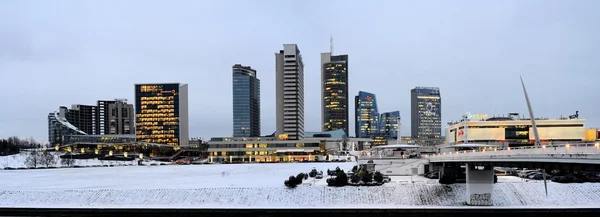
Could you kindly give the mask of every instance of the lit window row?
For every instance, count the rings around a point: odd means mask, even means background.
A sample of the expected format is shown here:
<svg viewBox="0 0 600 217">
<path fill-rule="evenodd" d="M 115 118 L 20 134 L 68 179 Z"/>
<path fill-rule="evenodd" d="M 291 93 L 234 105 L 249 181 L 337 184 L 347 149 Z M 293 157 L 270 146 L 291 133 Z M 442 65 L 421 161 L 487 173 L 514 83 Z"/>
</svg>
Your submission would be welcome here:
<svg viewBox="0 0 600 217">
<path fill-rule="evenodd" d="M 269 146 L 266 144 L 246 144 L 246 148 L 266 148 Z"/>
<path fill-rule="evenodd" d="M 171 134 L 155 134 L 151 135 L 137 135 L 136 138 L 143 139 L 160 139 L 175 138 L 175 135 Z"/>
<path fill-rule="evenodd" d="M 159 121 L 166 122 L 175 122 L 179 119 L 176 117 L 171 117 L 155 118 L 151 118 L 139 117 L 143 114 L 139 114 L 137 115 L 138 119 L 137 122 L 155 122 Z"/>
<path fill-rule="evenodd" d="M 174 101 L 141 101 L 141 105 L 173 105 L 174 103 Z"/>
<path fill-rule="evenodd" d="M 154 130 L 153 129 L 152 134 L 175 134 L 175 130 Z"/>
<path fill-rule="evenodd" d="M 174 105 L 159 105 L 158 104 L 157 109 L 174 109 Z"/>
<path fill-rule="evenodd" d="M 141 101 L 161 101 L 170 100 L 174 100 L 174 96 L 153 96 L 151 97 L 140 97 Z"/>
<path fill-rule="evenodd" d="M 149 113 L 147 114 L 156 113 L 173 113 L 176 111 L 173 109 L 142 109 L 141 113 Z"/>
<path fill-rule="evenodd" d="M 346 84 L 345 82 L 337 81 L 328 81 L 324 83 L 327 85 L 341 85 Z"/>
<path fill-rule="evenodd" d="M 162 90 L 162 86 L 158 85 L 142 85 L 141 87 L 140 85 L 140 90 L 142 93 L 149 92 L 160 92 Z"/>
<path fill-rule="evenodd" d="M 175 114 L 173 113 L 154 113 L 152 114 L 137 114 L 136 116 L 139 118 L 154 118 L 171 117 L 175 117 Z"/>
<path fill-rule="evenodd" d="M 136 121 L 136 126 L 159 126 L 158 122 L 144 122 L 138 121 L 137 123 Z M 177 126 L 179 125 L 178 122 L 162 122 L 162 126 Z"/>
<path fill-rule="evenodd" d="M 137 129 L 142 130 L 162 130 L 166 127 L 162 126 L 136 126 Z"/>
</svg>

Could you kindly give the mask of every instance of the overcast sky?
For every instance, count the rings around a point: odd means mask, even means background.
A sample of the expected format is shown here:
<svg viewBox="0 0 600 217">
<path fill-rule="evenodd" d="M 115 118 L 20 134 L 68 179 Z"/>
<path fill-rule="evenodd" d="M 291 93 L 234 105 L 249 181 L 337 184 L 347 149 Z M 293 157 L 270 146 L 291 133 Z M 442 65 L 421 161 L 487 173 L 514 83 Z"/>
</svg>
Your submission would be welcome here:
<svg viewBox="0 0 600 217">
<path fill-rule="evenodd" d="M 1 0 L 0 8 L 0 137 L 17 136 L 34 138 L 47 142 L 47 115 L 62 105 L 81 104 L 95 104 L 98 99 L 128 98 L 133 103 L 134 83 L 157 82 L 180 82 L 189 84 L 190 137 L 232 136 L 232 65 L 238 63 L 255 67 L 261 82 L 262 134 L 269 134 L 275 131 L 275 54 L 286 43 L 298 43 L 305 65 L 305 131 L 320 131 L 320 53 L 329 51 L 329 35 L 334 37 L 334 54 L 349 54 L 350 128 L 353 135 L 354 126 L 353 97 L 361 90 L 376 93 L 380 112 L 399 110 L 403 119 L 402 135 L 410 135 L 410 89 L 416 86 L 438 86 L 441 90 L 443 123 L 458 119 L 466 112 L 503 115 L 509 112 L 528 113 L 520 85 L 519 74 L 525 79 L 536 116 L 553 118 L 574 114 L 577 109 L 588 127 L 600 127 L 600 1 L 593 0 L 495 1 L 425 1 L 277 0 L 153 1 L 145 0 L 49 1 Z"/>
</svg>

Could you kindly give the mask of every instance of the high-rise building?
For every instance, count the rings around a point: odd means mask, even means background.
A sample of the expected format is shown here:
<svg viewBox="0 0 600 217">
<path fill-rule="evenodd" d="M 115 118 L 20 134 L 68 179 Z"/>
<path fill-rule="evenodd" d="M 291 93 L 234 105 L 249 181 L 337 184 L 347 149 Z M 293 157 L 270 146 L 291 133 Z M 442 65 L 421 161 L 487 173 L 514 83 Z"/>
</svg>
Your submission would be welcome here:
<svg viewBox="0 0 600 217">
<path fill-rule="evenodd" d="M 49 113 L 48 117 L 49 131 L 49 142 L 52 144 L 60 143 L 63 135 L 82 135 L 80 134 L 95 135 L 124 134 L 134 134 L 134 112 L 132 104 L 127 104 L 127 100 L 123 99 L 117 99 L 113 100 L 98 100 L 96 105 L 86 105 L 76 104 L 72 105 L 70 109 L 62 105 L 57 112 Z"/>
<path fill-rule="evenodd" d="M 380 134 L 383 138 L 388 140 L 391 139 L 397 139 L 398 135 L 398 131 L 400 116 L 400 112 L 398 111 L 393 111 L 391 112 L 385 112 L 381 114 L 379 121 L 379 126 Z"/>
<path fill-rule="evenodd" d="M 171 146 L 188 146 L 189 137 L 188 94 L 188 85 L 177 83 L 159 83 L 155 84 L 135 84 L 135 103 L 136 125 L 136 140 L 144 142 L 173 145 Z"/>
<path fill-rule="evenodd" d="M 260 114 L 260 81 L 257 77 L 256 71 L 249 66 L 244 66 L 237 64 L 232 67 L 233 97 L 233 137 L 259 137 L 261 133 Z"/>
<path fill-rule="evenodd" d="M 82 131 L 88 134 L 94 134 L 97 127 L 95 120 L 96 116 L 96 106 L 88 105 L 75 104 L 71 106 L 71 109 L 67 109 L 66 107 L 62 107 L 65 112 L 66 110 L 65 115 L 66 119 L 73 125 Z"/>
<path fill-rule="evenodd" d="M 92 122 L 94 119 L 92 113 L 93 109 L 85 109 L 92 106 L 83 106 L 73 105 L 72 108 L 74 109 L 69 109 L 64 106 L 60 106 L 58 110 L 48 115 L 48 123 L 49 131 L 48 140 L 49 144 L 56 145 L 62 144 L 64 134 L 65 135 L 83 135 L 92 134 L 93 130 L 93 126 Z M 88 132 L 83 131 L 78 127 L 88 130 Z M 81 110 L 76 110 L 80 108 L 85 108 Z M 75 124 L 79 126 L 73 125 Z"/>
<path fill-rule="evenodd" d="M 441 140 L 441 97 L 439 88 L 435 87 L 417 87 L 411 90 L 411 134 L 413 139 L 426 145 L 433 145 L 437 143 Z"/>
<path fill-rule="evenodd" d="M 375 94 L 370 93 L 362 91 L 359 91 L 358 95 L 355 98 L 355 136 L 358 138 L 372 138 L 379 133 L 379 114 L 377 106 L 377 102 Z"/>
<path fill-rule="evenodd" d="M 98 126 L 94 134 L 100 135 L 119 134 L 134 134 L 135 127 L 134 124 L 134 109 L 132 104 L 128 104 L 126 99 L 116 99 L 114 100 L 100 100 L 97 102 L 96 115 L 97 113 L 95 122 L 96 122 Z"/>
<path fill-rule="evenodd" d="M 300 52 L 296 44 L 284 44 L 284 49 L 275 54 L 276 58 L 276 133 L 279 138 L 283 138 L 299 140 L 304 138 L 304 66 Z"/>
<path fill-rule="evenodd" d="M 348 134 L 348 127 L 349 122 L 348 118 L 349 112 L 348 83 L 348 55 L 336 55 L 334 56 L 330 53 L 322 53 L 321 56 L 321 118 L 322 131 L 330 131 L 339 129 L 343 129 L 347 136 Z"/>
</svg>

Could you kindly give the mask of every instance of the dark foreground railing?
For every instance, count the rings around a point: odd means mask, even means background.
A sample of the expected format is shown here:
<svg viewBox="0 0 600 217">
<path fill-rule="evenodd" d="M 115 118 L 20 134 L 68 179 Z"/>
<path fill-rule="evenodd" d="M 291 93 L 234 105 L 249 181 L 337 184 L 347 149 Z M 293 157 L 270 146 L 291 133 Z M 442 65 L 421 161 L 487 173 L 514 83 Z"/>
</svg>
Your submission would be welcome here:
<svg viewBox="0 0 600 217">
<path fill-rule="evenodd" d="M 207 216 L 230 217 L 252 216 L 271 217 L 280 216 L 291 217 L 324 216 L 331 217 L 335 216 L 354 217 L 367 217 L 371 216 L 382 217 L 400 216 L 404 217 L 421 216 L 433 217 L 462 216 L 466 214 L 488 214 L 501 216 L 516 215 L 520 217 L 535 217 L 542 216 L 546 217 L 553 214 L 572 214 L 578 217 L 589 216 L 598 216 L 600 213 L 600 208 L 580 208 L 574 209 L 558 208 L 554 209 L 546 208 L 528 208 L 524 209 L 520 208 L 476 208 L 472 207 L 464 208 L 456 207 L 458 208 L 412 209 L 306 209 L 159 209 L 151 208 L 145 209 L 141 208 L 129 209 L 122 208 L 114 209 L 91 209 L 83 208 L 73 209 L 51 208 L 0 208 L 0 216 L 112 216 L 162 216 L 172 216 L 176 217 L 195 216 Z"/>
</svg>

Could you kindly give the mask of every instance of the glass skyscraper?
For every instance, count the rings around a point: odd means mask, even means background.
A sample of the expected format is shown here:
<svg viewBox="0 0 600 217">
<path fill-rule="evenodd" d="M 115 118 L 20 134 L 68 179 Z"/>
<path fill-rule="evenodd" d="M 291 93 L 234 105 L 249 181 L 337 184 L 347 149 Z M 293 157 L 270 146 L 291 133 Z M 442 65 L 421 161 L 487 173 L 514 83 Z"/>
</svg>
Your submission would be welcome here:
<svg viewBox="0 0 600 217">
<path fill-rule="evenodd" d="M 441 97 L 439 88 L 435 87 L 417 87 L 411 90 L 411 134 L 412 138 L 426 145 L 433 145 L 440 142 L 441 138 Z"/>
<path fill-rule="evenodd" d="M 260 81 L 257 77 L 256 71 L 249 66 L 244 66 L 237 64 L 232 67 L 233 97 L 233 137 L 259 137 L 261 133 L 260 114 Z"/>
<path fill-rule="evenodd" d="M 379 133 L 379 115 L 376 98 L 375 94 L 370 93 L 362 91 L 359 91 L 358 95 L 355 98 L 355 136 L 358 138 L 371 138 Z"/>
<path fill-rule="evenodd" d="M 188 104 L 188 84 L 168 83 L 164 84 L 135 84 L 135 105 L 136 127 L 136 141 L 163 144 L 167 144 L 173 146 L 187 146 L 189 139 Z"/>
<path fill-rule="evenodd" d="M 349 105 L 348 88 L 348 55 L 336 55 L 334 56 L 330 53 L 321 53 L 321 76 L 322 84 L 321 91 L 322 131 L 331 131 L 339 129 L 343 129 L 346 134 L 349 135 L 348 128 Z"/>
<path fill-rule="evenodd" d="M 379 121 L 379 127 L 380 135 L 385 139 L 397 139 L 399 135 L 398 134 L 398 129 L 399 125 L 398 125 L 400 117 L 400 112 L 398 111 L 394 111 L 390 112 L 386 112 L 381 114 Z"/>
</svg>

